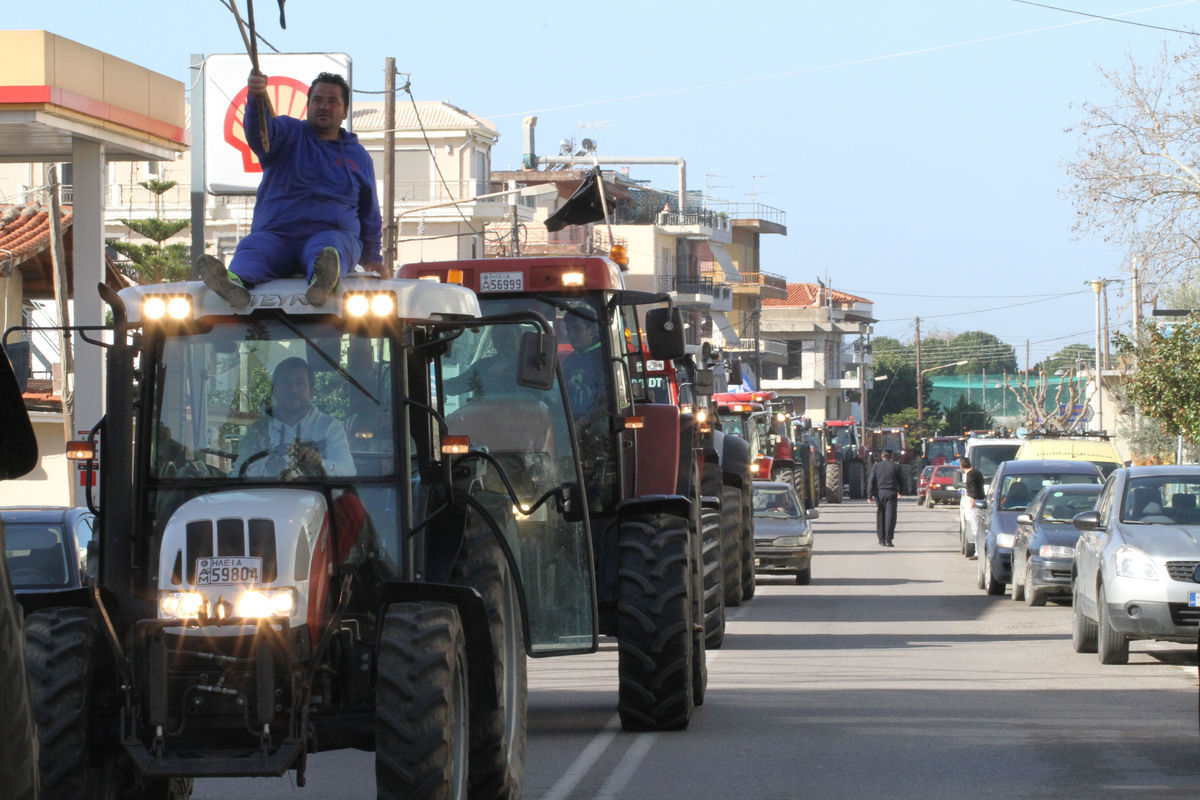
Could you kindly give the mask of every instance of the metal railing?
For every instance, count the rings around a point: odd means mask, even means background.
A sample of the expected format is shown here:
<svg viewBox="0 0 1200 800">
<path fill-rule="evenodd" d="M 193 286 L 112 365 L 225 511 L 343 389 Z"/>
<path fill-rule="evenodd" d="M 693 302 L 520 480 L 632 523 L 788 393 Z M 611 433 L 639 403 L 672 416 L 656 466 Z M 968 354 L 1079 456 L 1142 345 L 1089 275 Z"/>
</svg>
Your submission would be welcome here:
<svg viewBox="0 0 1200 800">
<path fill-rule="evenodd" d="M 522 225 L 520 232 L 520 247 L 522 255 L 575 255 L 588 256 L 592 255 L 607 256 L 613 244 L 606 229 L 602 225 L 590 226 L 569 226 L 558 232 L 550 232 L 540 223 Z M 511 255 L 511 224 L 507 222 L 495 222 L 485 225 L 485 256 Z M 616 244 L 627 246 L 627 240 L 622 237 L 612 237 Z"/>
<path fill-rule="evenodd" d="M 727 231 L 731 228 L 728 216 L 722 213 L 705 209 L 681 213 L 677 212 L 660 212 L 658 216 L 658 225 L 665 227 L 705 227 Z"/>
<path fill-rule="evenodd" d="M 680 294 L 714 296 L 714 285 L 711 277 L 701 277 L 666 275 L 659 275 L 658 280 L 659 291 L 666 292 L 674 291 Z"/>
<path fill-rule="evenodd" d="M 395 197 L 397 205 L 410 204 L 417 205 L 459 200 L 468 200 L 482 194 L 487 194 L 493 191 L 492 182 L 488 179 L 464 179 L 448 181 L 444 184 L 440 181 L 397 181 L 395 185 Z M 509 197 L 483 199 L 476 202 L 487 203 L 509 204 Z"/>
<path fill-rule="evenodd" d="M 720 205 L 720 211 L 733 219 L 758 219 L 786 226 L 786 212 L 760 203 L 741 203 L 735 202 L 721 203 L 717 201 L 711 201 L 715 205 Z"/>
</svg>

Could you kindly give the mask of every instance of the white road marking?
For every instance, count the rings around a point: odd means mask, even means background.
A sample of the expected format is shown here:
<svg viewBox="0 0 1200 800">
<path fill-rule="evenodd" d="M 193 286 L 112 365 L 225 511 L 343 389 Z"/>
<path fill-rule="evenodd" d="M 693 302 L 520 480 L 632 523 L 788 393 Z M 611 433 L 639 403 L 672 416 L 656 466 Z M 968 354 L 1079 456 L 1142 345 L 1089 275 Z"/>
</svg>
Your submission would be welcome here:
<svg viewBox="0 0 1200 800">
<path fill-rule="evenodd" d="M 642 733 L 637 736 L 627 750 L 614 770 L 595 795 L 596 800 L 614 800 L 622 796 L 626 787 L 657 738 L 658 733 Z"/>
<path fill-rule="evenodd" d="M 619 714 L 614 714 L 599 733 L 597 733 L 576 759 L 544 796 L 542 800 L 563 800 L 570 795 L 612 743 L 620 727 Z"/>
</svg>

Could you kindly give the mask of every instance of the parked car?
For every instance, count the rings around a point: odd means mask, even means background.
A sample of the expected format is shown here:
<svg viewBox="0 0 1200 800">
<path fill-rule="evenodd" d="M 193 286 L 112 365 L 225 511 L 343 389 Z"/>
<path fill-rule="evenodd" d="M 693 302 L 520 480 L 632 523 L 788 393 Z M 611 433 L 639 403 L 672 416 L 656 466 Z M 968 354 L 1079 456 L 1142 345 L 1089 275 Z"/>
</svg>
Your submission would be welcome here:
<svg viewBox="0 0 1200 800">
<path fill-rule="evenodd" d="M 1019 439 L 987 438 L 968 437 L 966 447 L 966 456 L 973 467 L 979 469 L 983 479 L 985 495 L 1001 462 L 1014 458 L 1024 440 Z M 959 502 L 959 522 L 960 544 L 963 555 L 969 558 L 975 555 L 974 543 L 976 539 L 979 515 L 977 510 L 973 507 L 973 501 L 963 492 Z"/>
<path fill-rule="evenodd" d="M 961 481 L 960 477 L 961 473 L 960 467 L 956 464 L 935 465 L 928 481 L 926 504 L 928 508 L 932 508 L 939 503 L 950 503 L 958 501 L 960 495 Z"/>
<path fill-rule="evenodd" d="M 927 499 L 929 479 L 935 467 L 931 466 L 925 466 L 918 479 L 917 490 L 917 499 L 918 505 L 924 504 Z"/>
<path fill-rule="evenodd" d="M 1029 606 L 1044 606 L 1048 597 L 1069 598 L 1071 590 L 1071 578 L 1075 547 L 1080 534 L 1072 522 L 1075 515 L 1094 508 L 1100 492 L 1100 486 L 1095 484 L 1053 484 L 1045 487 L 1034 497 L 1026 512 L 1016 516 L 1017 530 L 1012 549 L 1012 597 L 1014 601 L 1024 600 Z"/>
<path fill-rule="evenodd" d="M 805 510 L 790 483 L 769 481 L 753 481 L 753 500 L 755 563 L 756 571 L 795 573 L 797 584 L 806 585 L 811 582 L 813 533 L 811 521 L 820 515 L 816 509 Z"/>
<path fill-rule="evenodd" d="M 1196 574 L 1200 559 L 1200 466 L 1190 465 L 1125 467 L 1114 471 L 1106 481 L 1095 510 L 1076 515 L 1074 525 L 1082 532 L 1075 550 L 1073 580 L 1074 621 L 1072 643 L 1076 652 L 1097 652 L 1102 664 L 1127 663 L 1131 639 L 1150 639 L 1195 644 L 1200 616 L 1200 575 Z"/>
<path fill-rule="evenodd" d="M 8 507 L 0 510 L 6 533 L 5 554 L 14 591 L 19 595 L 22 591 L 78 588 L 90 582 L 87 572 L 87 547 L 93 536 L 94 515 L 85 508 L 57 507 Z"/>
<path fill-rule="evenodd" d="M 1086 461 L 1055 460 L 1012 460 L 1001 463 L 984 500 L 976 501 L 975 506 L 983 510 L 976 538 L 977 570 L 977 585 L 991 595 L 1003 594 L 1011 580 L 1012 548 L 1017 530 L 1017 516 L 1026 511 L 1034 496 L 1046 485 L 1073 483 L 1100 484 L 1103 479 L 1098 468 Z"/>
</svg>

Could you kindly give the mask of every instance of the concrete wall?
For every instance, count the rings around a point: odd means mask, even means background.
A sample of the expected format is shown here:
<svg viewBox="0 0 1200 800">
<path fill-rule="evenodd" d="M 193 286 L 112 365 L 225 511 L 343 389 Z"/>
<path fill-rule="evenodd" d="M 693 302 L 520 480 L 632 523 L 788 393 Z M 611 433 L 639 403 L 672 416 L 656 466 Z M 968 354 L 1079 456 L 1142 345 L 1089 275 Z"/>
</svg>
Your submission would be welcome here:
<svg viewBox="0 0 1200 800">
<path fill-rule="evenodd" d="M 39 461 L 33 471 L 20 479 L 0 482 L 0 506 L 29 505 L 73 505 L 68 485 L 68 472 L 74 475 L 75 467 L 65 458 L 61 414 L 35 413 L 31 415 L 39 450 Z"/>
</svg>

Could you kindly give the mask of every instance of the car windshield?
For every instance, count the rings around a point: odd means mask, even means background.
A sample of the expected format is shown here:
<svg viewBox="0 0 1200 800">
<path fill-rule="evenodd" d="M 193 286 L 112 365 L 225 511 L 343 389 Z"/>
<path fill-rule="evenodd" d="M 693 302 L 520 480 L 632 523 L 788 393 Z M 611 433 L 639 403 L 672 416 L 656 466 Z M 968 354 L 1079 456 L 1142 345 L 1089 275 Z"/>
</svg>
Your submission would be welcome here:
<svg viewBox="0 0 1200 800">
<path fill-rule="evenodd" d="M 1036 493 L 1044 486 L 1061 483 L 1101 483 L 1100 473 L 1094 472 L 1090 474 L 1055 472 L 1040 472 L 1004 476 L 1003 483 L 1000 488 L 998 508 L 1003 511 L 1020 511 L 1026 509 Z"/>
<path fill-rule="evenodd" d="M 926 458 L 932 462 L 939 463 L 956 460 L 962 455 L 956 441 L 935 441 L 929 443 L 926 454 Z"/>
<path fill-rule="evenodd" d="M 989 482 L 993 479 L 1000 464 L 1005 461 L 1013 459 L 1020 446 L 1019 444 L 1010 444 L 1008 445 L 988 445 L 978 446 L 972 450 L 970 457 L 972 465 L 980 471 L 985 482 Z"/>
<path fill-rule="evenodd" d="M 1105 479 L 1109 475 L 1116 469 L 1122 466 L 1121 464 L 1114 462 L 1092 462 L 1100 469 Z"/>
<path fill-rule="evenodd" d="M 784 518 L 799 518 L 801 513 L 799 504 L 793 490 L 785 487 L 763 487 L 755 486 L 753 492 L 753 501 L 754 515 L 761 517 Z"/>
<path fill-rule="evenodd" d="M 15 589 L 46 588 L 67 588 L 71 582 L 63 536 L 62 526 L 58 524 L 8 522 L 5 526 L 5 554 L 12 584 Z"/>
<path fill-rule="evenodd" d="M 1098 486 L 1095 490 L 1082 491 L 1078 490 L 1069 491 L 1055 490 L 1048 493 L 1038 518 L 1043 521 L 1060 522 L 1070 522 L 1076 514 L 1093 509 L 1100 490 Z"/>
<path fill-rule="evenodd" d="M 1190 474 L 1131 478 L 1126 486 L 1122 506 L 1121 521 L 1126 522 L 1165 525 L 1176 524 L 1195 525 L 1200 524 L 1197 499 L 1200 494 L 1200 474 Z"/>
<path fill-rule="evenodd" d="M 853 445 L 856 443 L 854 429 L 849 427 L 841 427 L 832 429 L 834 431 L 833 444 L 840 446 Z"/>
</svg>

